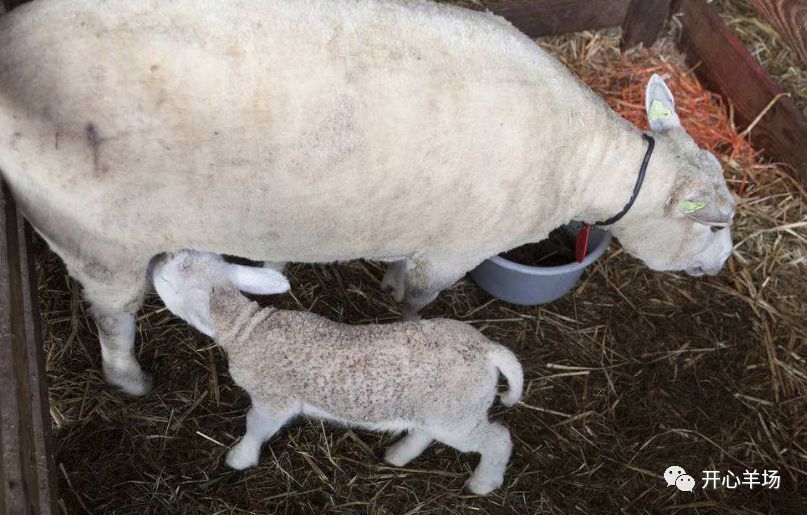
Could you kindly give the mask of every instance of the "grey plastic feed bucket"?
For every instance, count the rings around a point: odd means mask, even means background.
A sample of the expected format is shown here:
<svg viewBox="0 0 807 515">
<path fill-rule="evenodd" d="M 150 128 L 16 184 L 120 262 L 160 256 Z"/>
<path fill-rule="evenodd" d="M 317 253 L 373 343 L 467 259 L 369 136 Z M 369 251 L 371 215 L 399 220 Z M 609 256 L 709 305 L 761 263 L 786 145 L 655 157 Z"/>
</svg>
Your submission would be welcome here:
<svg viewBox="0 0 807 515">
<path fill-rule="evenodd" d="M 603 254 L 611 240 L 611 233 L 593 226 L 589 239 L 589 253 L 581 263 L 575 262 L 561 266 L 545 267 L 523 265 L 498 256 L 491 257 L 472 271 L 471 276 L 480 287 L 495 297 L 513 304 L 531 306 L 551 302 L 563 296 L 572 289 L 586 268 Z M 578 225 L 569 225 L 568 230 L 575 232 Z"/>
</svg>

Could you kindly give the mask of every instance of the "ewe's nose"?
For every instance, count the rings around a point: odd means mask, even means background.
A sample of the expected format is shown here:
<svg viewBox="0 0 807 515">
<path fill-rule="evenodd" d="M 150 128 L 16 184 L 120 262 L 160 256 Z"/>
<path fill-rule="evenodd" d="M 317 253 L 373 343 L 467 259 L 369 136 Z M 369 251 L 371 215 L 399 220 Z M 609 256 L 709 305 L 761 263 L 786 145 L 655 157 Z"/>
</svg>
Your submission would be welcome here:
<svg viewBox="0 0 807 515">
<path fill-rule="evenodd" d="M 732 253 L 730 249 L 729 251 L 725 253 L 717 263 L 711 266 L 704 263 L 698 263 L 686 269 L 687 274 L 695 277 L 699 277 L 705 275 L 714 276 L 719 274 L 728 258 Z"/>
</svg>

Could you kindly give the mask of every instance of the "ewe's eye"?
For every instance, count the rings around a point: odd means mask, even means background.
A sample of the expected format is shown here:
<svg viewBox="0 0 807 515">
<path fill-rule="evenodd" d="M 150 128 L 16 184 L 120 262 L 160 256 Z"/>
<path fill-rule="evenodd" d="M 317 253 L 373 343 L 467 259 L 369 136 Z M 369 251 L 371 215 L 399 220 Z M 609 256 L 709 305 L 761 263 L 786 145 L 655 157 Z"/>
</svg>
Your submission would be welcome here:
<svg viewBox="0 0 807 515">
<path fill-rule="evenodd" d="M 711 233 L 714 233 L 723 230 L 725 226 L 721 226 L 714 225 L 710 226 Z"/>
</svg>

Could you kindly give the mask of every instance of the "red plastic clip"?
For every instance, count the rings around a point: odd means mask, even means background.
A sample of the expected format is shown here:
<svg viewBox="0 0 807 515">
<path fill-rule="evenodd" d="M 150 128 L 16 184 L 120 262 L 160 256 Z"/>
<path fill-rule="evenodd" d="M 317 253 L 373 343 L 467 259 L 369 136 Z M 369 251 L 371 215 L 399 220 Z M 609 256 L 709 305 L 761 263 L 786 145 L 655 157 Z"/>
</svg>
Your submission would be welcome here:
<svg viewBox="0 0 807 515">
<path fill-rule="evenodd" d="M 576 239 L 576 250 L 575 254 L 576 256 L 576 260 L 578 263 L 582 262 L 585 258 L 587 254 L 588 243 L 591 230 L 591 224 L 586 223 L 578 232 Z"/>
</svg>

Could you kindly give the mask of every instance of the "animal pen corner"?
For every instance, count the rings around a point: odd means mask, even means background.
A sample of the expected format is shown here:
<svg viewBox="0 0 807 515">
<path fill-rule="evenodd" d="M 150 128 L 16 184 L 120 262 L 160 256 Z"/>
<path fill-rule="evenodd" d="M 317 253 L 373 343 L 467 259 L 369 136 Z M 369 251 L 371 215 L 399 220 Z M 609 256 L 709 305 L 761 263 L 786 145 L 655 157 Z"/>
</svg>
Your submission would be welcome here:
<svg viewBox="0 0 807 515">
<path fill-rule="evenodd" d="M 665 21 L 675 16 L 682 28 L 680 46 L 705 82 L 725 96 L 734 109 L 737 122 L 750 132 L 752 141 L 772 159 L 784 163 L 803 186 L 807 183 L 807 119 L 742 44 L 705 0 L 502 0 L 483 3 L 489 10 L 506 18 L 532 38 L 590 29 L 622 27 L 623 49 L 639 44 L 651 45 L 662 31 Z M 57 500 L 55 467 L 50 448 L 50 420 L 31 246 L 31 229 L 25 222 L 6 186 L 2 185 L 0 197 L 0 376 L 3 382 L 0 394 L 0 513 L 57 513 Z M 783 38 L 807 60 L 807 33 L 798 30 L 796 8 L 805 8 L 805 0 L 751 0 L 754 7 L 779 30 Z M 24 2 L 17 0 L 4 0 L 4 9 L 9 10 Z"/>
</svg>

